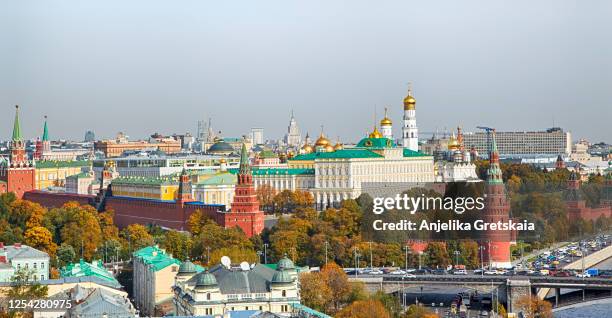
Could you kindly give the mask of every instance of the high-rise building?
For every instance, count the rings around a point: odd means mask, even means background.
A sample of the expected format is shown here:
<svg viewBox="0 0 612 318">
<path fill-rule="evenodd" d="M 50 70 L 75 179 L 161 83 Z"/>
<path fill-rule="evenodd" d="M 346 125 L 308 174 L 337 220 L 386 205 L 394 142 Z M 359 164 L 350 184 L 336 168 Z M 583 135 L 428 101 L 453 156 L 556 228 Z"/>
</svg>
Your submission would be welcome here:
<svg viewBox="0 0 612 318">
<path fill-rule="evenodd" d="M 412 94 L 412 89 L 410 84 L 408 90 L 408 94 L 403 100 L 404 105 L 403 130 L 402 128 L 403 139 L 402 146 L 407 149 L 414 151 L 418 151 L 418 130 L 416 122 L 416 112 L 415 108 L 416 104 L 416 101 Z"/>
<path fill-rule="evenodd" d="M 561 154 L 568 156 L 571 154 L 572 146 L 571 133 L 562 130 L 561 128 L 555 127 L 542 131 L 516 131 L 496 132 L 496 139 L 500 157 L 508 157 L 526 155 L 535 155 L 546 154 L 555 156 Z M 486 132 L 475 132 L 473 133 L 464 133 L 464 142 L 466 146 L 473 147 L 480 153 L 488 153 L 488 141 Z"/>
<path fill-rule="evenodd" d="M 23 139 L 21 129 L 19 117 L 19 106 L 16 106 L 16 110 L 12 137 L 10 145 L 10 153 L 8 161 L 0 161 L 0 192 L 14 192 L 18 198 L 22 198 L 23 194 L 27 191 L 35 189 L 35 166 L 34 162 L 28 159 L 25 149 L 25 143 Z"/>
<path fill-rule="evenodd" d="M 264 129 L 262 128 L 251 128 L 251 140 L 253 145 L 262 144 L 264 143 Z"/>
<path fill-rule="evenodd" d="M 489 167 L 487 171 L 487 179 L 485 183 L 485 191 L 486 195 L 485 202 L 485 207 L 482 220 L 486 223 L 508 222 L 510 217 L 509 215 L 510 205 L 508 201 L 502 177 L 502 172 L 499 162 L 499 155 L 496 140 L 496 134 L 494 130 L 490 131 L 491 137 L 491 147 L 489 153 Z M 488 263 L 491 268 L 511 268 L 510 250 L 511 232 L 499 230 L 487 230 L 483 234 L 480 244 L 484 249 L 483 254 L 484 263 Z"/>
<path fill-rule="evenodd" d="M 301 142 L 301 135 L 299 127 L 295 119 L 293 111 L 292 110 L 291 115 L 290 122 L 288 126 L 287 134 L 285 136 L 285 142 L 288 146 L 292 146 L 296 147 L 300 146 Z"/>
<path fill-rule="evenodd" d="M 84 140 L 86 142 L 94 142 L 95 140 L 95 133 L 93 131 L 89 130 L 85 133 Z"/>
</svg>

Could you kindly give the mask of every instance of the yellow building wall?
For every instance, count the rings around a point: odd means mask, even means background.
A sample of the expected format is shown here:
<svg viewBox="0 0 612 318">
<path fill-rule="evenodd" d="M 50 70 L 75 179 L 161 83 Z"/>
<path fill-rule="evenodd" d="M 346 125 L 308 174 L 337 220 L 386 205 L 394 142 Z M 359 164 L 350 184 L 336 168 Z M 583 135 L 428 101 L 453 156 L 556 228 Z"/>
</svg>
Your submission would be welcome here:
<svg viewBox="0 0 612 318">
<path fill-rule="evenodd" d="M 175 200 L 178 189 L 178 185 L 149 185 L 127 184 L 113 184 L 113 195 L 120 196 L 132 197 L 137 198 L 143 198 L 161 200 Z"/>
<path fill-rule="evenodd" d="M 66 177 L 80 173 L 82 167 L 61 167 L 59 168 L 36 168 L 35 172 L 36 178 L 36 189 L 44 189 L 49 187 L 60 186 L 64 186 L 65 184 Z"/>
</svg>

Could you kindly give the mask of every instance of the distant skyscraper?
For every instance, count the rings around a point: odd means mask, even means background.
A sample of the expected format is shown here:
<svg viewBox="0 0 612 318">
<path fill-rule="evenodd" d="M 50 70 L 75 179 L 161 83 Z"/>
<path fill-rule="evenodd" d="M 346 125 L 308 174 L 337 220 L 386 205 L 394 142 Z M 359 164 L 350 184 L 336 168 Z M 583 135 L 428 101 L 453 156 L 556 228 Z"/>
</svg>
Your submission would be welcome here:
<svg viewBox="0 0 612 318">
<path fill-rule="evenodd" d="M 264 143 L 264 129 L 262 128 L 251 128 L 251 137 L 252 143 L 253 145 L 262 144 Z"/>
<path fill-rule="evenodd" d="M 95 135 L 93 131 L 89 130 L 85 133 L 84 140 L 86 142 L 91 142 L 95 141 Z"/>
<path fill-rule="evenodd" d="M 294 146 L 296 147 L 300 146 L 301 142 L 301 135 L 299 127 L 296 121 L 294 116 L 293 111 L 292 111 L 287 133 L 285 136 L 285 143 L 290 146 Z"/>
</svg>

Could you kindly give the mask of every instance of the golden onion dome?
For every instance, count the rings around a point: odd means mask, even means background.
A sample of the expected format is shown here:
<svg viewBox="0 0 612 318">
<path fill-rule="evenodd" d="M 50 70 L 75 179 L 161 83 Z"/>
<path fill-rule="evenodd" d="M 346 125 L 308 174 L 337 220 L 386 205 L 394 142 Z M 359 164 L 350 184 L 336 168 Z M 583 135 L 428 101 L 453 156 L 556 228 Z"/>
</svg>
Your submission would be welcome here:
<svg viewBox="0 0 612 318">
<path fill-rule="evenodd" d="M 387 109 L 385 106 L 385 115 L 383 119 L 380 122 L 381 127 L 384 126 L 392 126 L 392 121 L 388 118 L 387 113 Z"/>
<path fill-rule="evenodd" d="M 315 150 L 314 149 L 311 145 L 307 144 L 306 144 L 301 148 L 302 150 L 302 152 L 307 153 L 311 153 Z"/>
<path fill-rule="evenodd" d="M 340 150 L 344 149 L 343 144 L 342 145 L 339 141 L 335 146 L 334 144 L 334 150 Z"/>
<path fill-rule="evenodd" d="M 408 93 L 406 97 L 405 97 L 403 101 L 405 110 L 415 110 L 416 101 L 412 94 L 412 89 L 411 84 L 409 84 Z"/>
<path fill-rule="evenodd" d="M 222 158 L 221 158 L 219 162 L 222 164 L 225 164 L 226 163 L 226 159 Z"/>
<path fill-rule="evenodd" d="M 316 139 L 315 146 L 320 147 L 324 147 L 330 144 L 330 141 L 325 137 L 323 133 L 321 133 L 321 134 L 317 140 Z"/>
<path fill-rule="evenodd" d="M 324 147 L 326 152 L 334 152 L 335 150 L 334 146 L 333 146 L 330 144 L 329 144 Z"/>
<path fill-rule="evenodd" d="M 381 120 L 380 125 L 383 126 L 390 126 L 392 125 L 392 121 L 387 117 L 385 117 Z"/>
<path fill-rule="evenodd" d="M 460 145 L 455 136 L 453 132 L 449 140 L 448 147 L 449 150 L 453 150 L 458 149 Z"/>
<path fill-rule="evenodd" d="M 373 132 L 369 134 L 369 138 L 383 138 L 382 133 L 379 132 L 376 126 L 375 125 Z"/>
</svg>

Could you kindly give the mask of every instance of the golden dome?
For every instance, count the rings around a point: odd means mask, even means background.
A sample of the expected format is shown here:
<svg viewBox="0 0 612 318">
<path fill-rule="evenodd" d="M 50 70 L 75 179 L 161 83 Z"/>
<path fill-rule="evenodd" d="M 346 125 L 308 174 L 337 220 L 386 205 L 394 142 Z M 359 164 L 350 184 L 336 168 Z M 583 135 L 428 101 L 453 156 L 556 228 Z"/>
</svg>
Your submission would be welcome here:
<svg viewBox="0 0 612 318">
<path fill-rule="evenodd" d="M 379 132 L 376 126 L 375 125 L 373 132 L 369 134 L 369 138 L 383 138 L 382 133 Z"/>
<path fill-rule="evenodd" d="M 306 144 L 301 148 L 302 150 L 302 152 L 307 153 L 311 153 L 315 150 L 314 149 L 311 145 L 307 144 Z"/>
<path fill-rule="evenodd" d="M 384 126 L 392 126 L 392 121 L 388 118 L 387 113 L 387 109 L 385 106 L 385 115 L 383 119 L 380 122 L 381 127 Z"/>
<path fill-rule="evenodd" d="M 323 133 L 321 133 L 321 134 L 317 140 L 316 139 L 315 146 L 318 147 L 322 147 L 326 146 L 330 144 L 330 141 L 325 137 Z"/>
<path fill-rule="evenodd" d="M 450 138 L 448 144 L 448 149 L 450 150 L 454 150 L 458 149 L 460 145 L 456 138 L 454 133 L 453 133 Z"/>
<path fill-rule="evenodd" d="M 332 144 L 327 144 L 329 145 L 325 146 L 325 151 L 328 152 L 334 152 L 335 150 L 334 146 L 330 145 Z"/>
<path fill-rule="evenodd" d="M 226 159 L 222 158 L 221 158 L 219 162 L 222 164 L 225 164 L 226 163 Z"/>
<path fill-rule="evenodd" d="M 408 90 L 408 94 L 404 99 L 403 101 L 405 110 L 415 110 L 416 101 L 414 97 L 412 95 L 412 88 L 410 83 Z"/>
<path fill-rule="evenodd" d="M 339 141 L 334 147 L 334 150 L 340 150 L 344 149 L 343 144 L 342 145 Z"/>
</svg>

